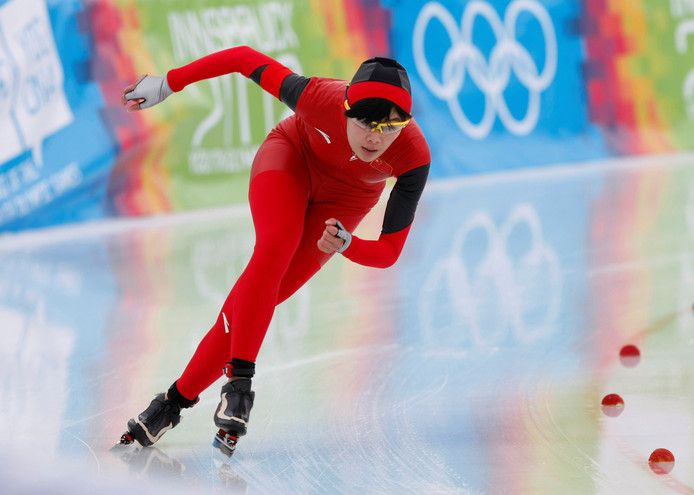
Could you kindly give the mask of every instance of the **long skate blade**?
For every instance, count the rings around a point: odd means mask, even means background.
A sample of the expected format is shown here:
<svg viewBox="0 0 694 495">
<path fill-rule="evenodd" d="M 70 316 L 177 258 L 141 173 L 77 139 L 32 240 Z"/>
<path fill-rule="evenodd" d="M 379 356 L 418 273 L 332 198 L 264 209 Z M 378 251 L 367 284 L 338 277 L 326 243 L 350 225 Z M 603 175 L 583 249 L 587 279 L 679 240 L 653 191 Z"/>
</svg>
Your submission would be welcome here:
<svg viewBox="0 0 694 495">
<path fill-rule="evenodd" d="M 222 453 L 228 457 L 231 457 L 235 451 L 238 440 L 238 437 L 231 435 L 223 430 L 220 429 L 218 433 L 215 435 L 212 446 L 216 448 Z"/>
</svg>

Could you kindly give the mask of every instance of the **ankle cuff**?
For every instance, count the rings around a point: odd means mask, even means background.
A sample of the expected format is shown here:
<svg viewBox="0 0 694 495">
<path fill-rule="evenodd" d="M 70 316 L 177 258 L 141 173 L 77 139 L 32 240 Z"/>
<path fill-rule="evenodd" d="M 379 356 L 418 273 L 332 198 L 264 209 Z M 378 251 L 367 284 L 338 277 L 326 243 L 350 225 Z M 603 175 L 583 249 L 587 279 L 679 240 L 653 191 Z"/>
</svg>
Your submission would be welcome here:
<svg viewBox="0 0 694 495">
<path fill-rule="evenodd" d="M 224 370 L 224 374 L 229 378 L 235 377 L 239 377 L 252 378 L 255 373 L 255 363 L 248 361 L 236 358 L 232 358 L 232 360 L 225 365 Z"/>
<path fill-rule="evenodd" d="M 199 397 L 195 397 L 194 399 L 188 399 L 181 394 L 177 387 L 177 382 L 174 382 L 168 390 L 167 395 L 168 399 L 178 404 L 182 408 L 189 408 L 196 404 L 199 400 Z"/>
</svg>

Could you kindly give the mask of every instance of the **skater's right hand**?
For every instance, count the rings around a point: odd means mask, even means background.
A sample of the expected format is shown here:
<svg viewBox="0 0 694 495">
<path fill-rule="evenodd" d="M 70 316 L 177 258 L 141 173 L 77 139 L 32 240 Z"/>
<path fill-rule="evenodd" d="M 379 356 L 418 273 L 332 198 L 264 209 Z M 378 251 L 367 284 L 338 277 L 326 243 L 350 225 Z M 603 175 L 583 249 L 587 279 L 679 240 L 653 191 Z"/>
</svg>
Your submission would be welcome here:
<svg viewBox="0 0 694 495">
<path fill-rule="evenodd" d="M 323 252 L 328 254 L 341 253 L 347 249 L 351 243 L 352 235 L 348 232 L 340 221 L 334 218 L 331 218 L 325 221 L 326 226 L 321 237 L 317 242 L 318 249 Z"/>
<path fill-rule="evenodd" d="M 146 75 L 140 77 L 138 81 L 124 89 L 121 102 L 127 111 L 136 111 L 156 105 L 173 93 L 168 84 L 166 76 L 156 76 Z"/>
</svg>

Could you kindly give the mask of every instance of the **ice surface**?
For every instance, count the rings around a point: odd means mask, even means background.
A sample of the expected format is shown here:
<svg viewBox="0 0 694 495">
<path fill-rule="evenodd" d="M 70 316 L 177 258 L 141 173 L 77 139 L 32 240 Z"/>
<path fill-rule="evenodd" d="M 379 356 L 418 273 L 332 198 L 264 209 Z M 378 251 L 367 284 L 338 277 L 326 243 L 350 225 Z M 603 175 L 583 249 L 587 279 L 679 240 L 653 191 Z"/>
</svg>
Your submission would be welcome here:
<svg viewBox="0 0 694 495">
<path fill-rule="evenodd" d="M 68 493 L 141 489 L 244 493 L 528 493 L 694 493 L 694 219 L 694 156 L 681 156 L 622 161 L 431 183 L 422 200 L 410 238 L 400 261 L 390 270 L 366 269 L 336 257 L 302 290 L 278 309 L 260 355 L 254 384 L 257 395 L 249 429 L 231 461 L 217 456 L 211 445 L 215 430 L 212 419 L 220 382 L 154 448 L 109 450 L 131 418 L 178 376 L 252 251 L 253 235 L 246 207 L 146 220 L 111 222 L 0 238 L 0 442 L 4 460 L 0 484 L 20 493 Z M 671 449 L 677 460 L 671 474 L 659 477 L 648 469 L 648 457 L 655 448 Z M 620 417 L 603 416 L 599 403 L 607 393 L 618 393 L 626 404 Z M 619 351 L 624 344 L 638 345 L 642 356 L 639 365 L 629 369 L 619 362 Z M 362 235 L 376 237 L 383 205 L 362 229 Z"/>
</svg>

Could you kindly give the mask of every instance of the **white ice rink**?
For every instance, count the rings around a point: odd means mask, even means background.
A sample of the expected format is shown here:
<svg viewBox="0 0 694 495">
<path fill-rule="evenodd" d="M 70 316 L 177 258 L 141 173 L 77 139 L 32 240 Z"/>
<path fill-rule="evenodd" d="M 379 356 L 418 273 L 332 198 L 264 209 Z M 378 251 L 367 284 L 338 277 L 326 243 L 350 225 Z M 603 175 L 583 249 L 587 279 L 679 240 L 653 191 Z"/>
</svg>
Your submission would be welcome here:
<svg viewBox="0 0 694 495">
<path fill-rule="evenodd" d="M 212 419 L 221 380 L 154 448 L 110 450 L 128 421 L 177 378 L 251 253 L 253 238 L 247 207 L 149 219 L 120 221 L 0 237 L 0 493 L 124 493 L 357 494 L 694 494 L 694 195 L 694 155 L 651 157 L 429 183 L 402 258 L 392 270 L 366 269 L 336 257 L 305 288 L 278 309 L 258 361 L 255 404 L 249 428 L 234 457 L 227 461 L 210 446 L 215 430 Z M 676 456 L 671 474 L 655 474 L 648 465 L 650 453 L 664 447 Z M 612 418 L 601 411 L 601 399 L 612 392 L 624 399 L 623 414 Z M 642 355 L 637 367 L 621 364 L 619 351 L 624 344 L 636 344 Z M 377 236 L 380 218 L 374 214 L 361 229 L 364 236 Z"/>
</svg>

